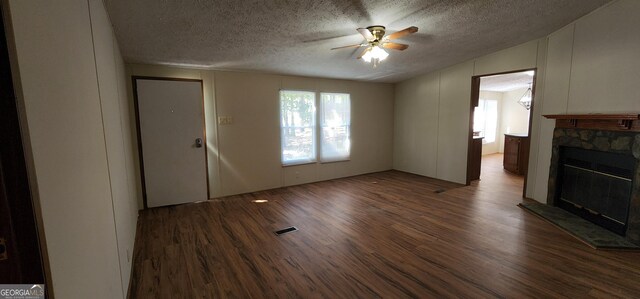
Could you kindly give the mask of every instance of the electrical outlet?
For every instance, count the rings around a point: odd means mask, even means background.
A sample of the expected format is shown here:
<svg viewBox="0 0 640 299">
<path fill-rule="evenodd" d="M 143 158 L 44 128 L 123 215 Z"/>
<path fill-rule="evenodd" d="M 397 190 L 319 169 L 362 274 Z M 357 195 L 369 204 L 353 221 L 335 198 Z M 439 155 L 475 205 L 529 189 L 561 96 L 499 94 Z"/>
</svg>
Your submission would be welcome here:
<svg viewBox="0 0 640 299">
<path fill-rule="evenodd" d="M 226 124 L 230 125 L 231 124 L 233 123 L 233 117 L 229 116 L 227 116 L 226 119 Z"/>
</svg>

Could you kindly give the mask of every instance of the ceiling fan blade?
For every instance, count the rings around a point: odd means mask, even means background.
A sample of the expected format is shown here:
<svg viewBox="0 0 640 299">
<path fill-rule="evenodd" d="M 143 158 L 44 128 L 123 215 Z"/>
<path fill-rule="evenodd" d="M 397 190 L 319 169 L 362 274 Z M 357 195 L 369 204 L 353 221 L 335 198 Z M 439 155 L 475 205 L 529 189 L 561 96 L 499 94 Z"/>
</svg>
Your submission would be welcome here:
<svg viewBox="0 0 640 299">
<path fill-rule="evenodd" d="M 357 59 L 361 59 L 370 49 L 371 48 L 365 48 L 360 54 L 357 58 Z"/>
<path fill-rule="evenodd" d="M 404 50 L 408 48 L 409 46 L 409 45 L 397 43 L 390 42 L 386 42 L 381 45 L 385 48 L 397 50 Z"/>
<path fill-rule="evenodd" d="M 395 39 L 414 33 L 418 31 L 418 28 L 414 26 L 412 26 L 400 31 L 393 33 L 389 35 L 384 38 L 386 40 L 391 40 Z"/>
<path fill-rule="evenodd" d="M 374 37 L 368 29 L 364 28 L 358 28 L 357 31 L 368 41 L 370 41 L 374 39 Z"/>
<path fill-rule="evenodd" d="M 330 49 L 333 50 L 347 48 L 354 48 L 366 46 L 368 44 L 358 44 L 354 45 L 351 45 L 338 47 L 332 48 Z"/>
</svg>

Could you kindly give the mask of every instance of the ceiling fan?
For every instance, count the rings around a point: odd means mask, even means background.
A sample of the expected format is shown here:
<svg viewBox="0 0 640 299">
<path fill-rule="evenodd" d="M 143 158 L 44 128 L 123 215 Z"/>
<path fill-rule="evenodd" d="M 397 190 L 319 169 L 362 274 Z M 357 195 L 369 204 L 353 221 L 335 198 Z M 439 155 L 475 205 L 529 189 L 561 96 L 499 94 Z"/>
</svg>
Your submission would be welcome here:
<svg viewBox="0 0 640 299">
<path fill-rule="evenodd" d="M 403 50 L 408 49 L 409 45 L 391 42 L 392 40 L 417 32 L 419 28 L 412 26 L 389 35 L 385 36 L 385 26 L 375 25 L 364 28 L 360 28 L 356 30 L 365 38 L 367 42 L 359 44 L 332 48 L 332 50 L 347 48 L 352 48 L 367 47 L 359 54 L 358 59 L 362 59 L 367 62 L 373 62 L 373 66 L 375 67 L 389 55 L 383 48 L 398 50 Z"/>
</svg>

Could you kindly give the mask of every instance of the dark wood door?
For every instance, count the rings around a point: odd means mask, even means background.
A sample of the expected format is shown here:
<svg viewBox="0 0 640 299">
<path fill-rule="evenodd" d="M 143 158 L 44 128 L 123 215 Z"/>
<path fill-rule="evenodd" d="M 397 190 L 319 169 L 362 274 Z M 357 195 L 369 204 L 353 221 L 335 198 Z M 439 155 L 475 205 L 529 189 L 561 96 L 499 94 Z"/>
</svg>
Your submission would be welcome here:
<svg viewBox="0 0 640 299">
<path fill-rule="evenodd" d="M 38 235 L 28 180 L 17 109 L 13 84 L 3 19 L 0 31 L 0 284 L 41 284 L 45 283 Z"/>
</svg>

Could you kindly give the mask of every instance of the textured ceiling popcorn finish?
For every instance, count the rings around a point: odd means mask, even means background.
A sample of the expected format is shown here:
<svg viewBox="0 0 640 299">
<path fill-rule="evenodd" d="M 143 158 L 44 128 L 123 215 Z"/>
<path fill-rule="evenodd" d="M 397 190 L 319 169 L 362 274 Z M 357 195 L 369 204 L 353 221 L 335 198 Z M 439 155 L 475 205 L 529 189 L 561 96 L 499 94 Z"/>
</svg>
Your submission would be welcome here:
<svg viewBox="0 0 640 299">
<path fill-rule="evenodd" d="M 105 0 L 123 54 L 126 62 L 183 66 L 222 70 L 241 70 L 283 74 L 383 82 L 396 82 L 461 62 L 544 36 L 610 1 L 604 0 L 454 0 L 415 1 L 309 0 L 252 1 L 204 0 Z M 357 59 L 358 49 L 328 50 L 334 47 L 364 42 L 356 28 L 383 24 L 389 34 L 413 25 L 419 28 L 418 33 L 396 40 L 411 46 L 403 52 L 391 50 L 389 58 L 376 68 Z"/>
<path fill-rule="evenodd" d="M 480 90 L 482 91 L 505 92 L 514 90 L 522 88 L 526 88 L 530 87 L 533 82 L 533 74 L 528 74 L 528 72 L 517 72 L 519 73 L 514 73 L 499 75 L 481 77 Z"/>
</svg>

